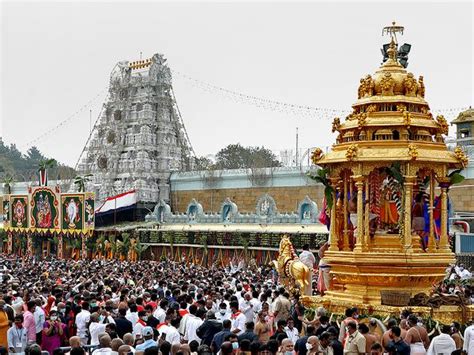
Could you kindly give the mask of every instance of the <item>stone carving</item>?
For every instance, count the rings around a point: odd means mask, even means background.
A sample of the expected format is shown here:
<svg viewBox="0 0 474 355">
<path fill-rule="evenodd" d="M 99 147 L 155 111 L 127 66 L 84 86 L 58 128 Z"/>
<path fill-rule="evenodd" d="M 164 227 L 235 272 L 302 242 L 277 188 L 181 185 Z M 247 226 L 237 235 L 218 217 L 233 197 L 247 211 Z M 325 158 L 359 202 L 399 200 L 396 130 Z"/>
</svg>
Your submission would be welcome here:
<svg viewBox="0 0 474 355">
<path fill-rule="evenodd" d="M 305 196 L 304 200 L 299 203 L 298 208 L 298 215 L 300 219 L 300 222 L 304 224 L 307 223 L 315 223 L 317 222 L 318 214 L 318 207 L 316 203 L 307 196 Z"/>
<path fill-rule="evenodd" d="M 201 205 L 194 199 L 188 205 L 186 213 L 172 213 L 168 204 L 162 199 L 155 207 L 145 218 L 147 222 L 171 223 L 214 223 L 216 224 L 225 223 L 262 224 L 260 223 L 281 224 L 319 224 L 318 218 L 318 205 L 306 195 L 305 199 L 299 202 L 297 213 L 278 213 L 275 202 L 271 196 L 265 194 L 258 199 L 256 213 L 240 213 L 237 206 L 230 198 L 226 198 L 222 204 L 219 213 L 203 213 Z"/>
<path fill-rule="evenodd" d="M 265 195 L 261 196 L 257 202 L 256 210 L 256 214 L 261 217 L 270 218 L 271 218 L 277 213 L 276 204 L 273 198 L 268 194 L 263 194 Z"/>
<path fill-rule="evenodd" d="M 113 186 L 120 186 L 120 191 L 126 191 L 138 187 L 139 202 L 156 202 L 160 199 L 169 201 L 169 176 L 172 170 L 186 170 L 191 152 L 190 144 L 182 131 L 182 124 L 176 109 L 176 104 L 171 93 L 171 73 L 162 54 L 156 54 L 152 58 L 130 63 L 122 61 L 116 65 L 110 76 L 109 96 L 105 105 L 105 109 L 96 127 L 96 132 L 92 137 L 78 166 L 78 173 L 82 175 L 90 173 L 94 175 L 86 189 L 100 191 L 96 196 L 98 203 L 118 193 Z M 165 136 L 172 137 L 165 144 Z"/>
<path fill-rule="evenodd" d="M 237 205 L 233 202 L 232 202 L 230 198 L 226 198 L 222 205 L 220 210 L 220 214 L 222 219 L 222 222 L 226 223 L 227 222 L 233 222 L 235 218 L 238 214 L 238 209 Z"/>
<path fill-rule="evenodd" d="M 203 211 L 202 204 L 198 203 L 196 199 L 192 199 L 187 208 L 187 212 L 188 222 L 196 222 L 196 220 L 199 216 L 203 215 Z"/>
</svg>

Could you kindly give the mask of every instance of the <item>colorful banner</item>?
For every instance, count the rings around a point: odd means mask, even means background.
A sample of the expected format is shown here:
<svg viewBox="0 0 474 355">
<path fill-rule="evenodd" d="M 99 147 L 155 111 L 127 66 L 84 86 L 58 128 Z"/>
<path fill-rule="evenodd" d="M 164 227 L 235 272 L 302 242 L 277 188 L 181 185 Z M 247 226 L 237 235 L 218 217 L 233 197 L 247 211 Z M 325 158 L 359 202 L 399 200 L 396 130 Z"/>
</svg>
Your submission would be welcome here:
<svg viewBox="0 0 474 355">
<path fill-rule="evenodd" d="M 41 229 L 60 229 L 59 218 L 59 202 L 56 193 L 51 189 L 47 187 L 40 187 L 35 189 L 34 189 L 31 195 L 30 206 L 30 227 Z"/>
<path fill-rule="evenodd" d="M 16 228 L 28 228 L 28 196 L 15 196 L 17 195 L 11 197 L 11 221 L 10 226 Z"/>
<path fill-rule="evenodd" d="M 85 194 L 84 207 L 84 229 L 93 229 L 95 225 L 94 198 L 94 194 L 92 193 L 87 193 Z"/>
<path fill-rule="evenodd" d="M 81 194 L 61 194 L 61 212 L 62 210 L 61 219 L 61 228 L 64 230 L 83 230 L 83 218 L 84 196 Z"/>
<path fill-rule="evenodd" d="M 3 221 L 4 227 L 9 227 L 10 225 L 10 200 L 8 195 L 4 195 L 3 198 L 2 206 L 3 210 Z"/>
</svg>

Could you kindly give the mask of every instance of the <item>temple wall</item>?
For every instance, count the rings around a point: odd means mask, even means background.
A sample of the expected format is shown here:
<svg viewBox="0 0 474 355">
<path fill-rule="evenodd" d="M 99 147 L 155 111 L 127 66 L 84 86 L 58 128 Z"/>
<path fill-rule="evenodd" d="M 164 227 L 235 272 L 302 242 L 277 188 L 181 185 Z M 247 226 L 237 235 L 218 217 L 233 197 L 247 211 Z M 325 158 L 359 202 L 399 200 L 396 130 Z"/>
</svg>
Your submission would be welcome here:
<svg viewBox="0 0 474 355">
<path fill-rule="evenodd" d="M 173 212 L 184 213 L 189 203 L 193 198 L 202 204 L 204 212 L 219 212 L 222 202 L 228 197 L 237 204 L 240 212 L 245 213 L 251 213 L 255 212 L 257 201 L 260 196 L 266 193 L 270 194 L 275 200 L 279 212 L 296 212 L 299 203 L 307 194 L 321 209 L 323 196 L 323 186 L 316 183 L 305 175 L 307 169 L 285 168 L 278 168 L 268 172 L 267 180 L 264 186 L 256 186 L 252 183 L 251 172 L 244 170 L 230 170 L 214 172 L 211 179 L 208 173 L 198 172 L 174 173 L 171 177 L 171 194 L 170 202 Z M 454 211 L 459 212 L 474 212 L 474 178 L 467 178 L 463 183 L 451 187 L 449 193 Z"/>
<path fill-rule="evenodd" d="M 298 203 L 308 196 L 321 208 L 323 195 L 323 186 L 316 183 L 306 176 L 307 169 L 289 168 L 275 168 L 260 172 L 258 179 L 251 171 L 243 170 L 230 170 L 214 172 L 211 178 L 208 173 L 198 172 L 176 173 L 171 176 L 171 196 L 170 201 L 173 212 L 185 212 L 189 203 L 193 198 L 202 204 L 204 212 L 219 212 L 222 204 L 226 198 L 230 198 L 238 207 L 240 213 L 255 213 L 257 201 L 266 192 L 274 198 L 279 213 L 296 212 L 298 207 Z"/>
<path fill-rule="evenodd" d="M 301 187 L 263 187 L 251 188 L 213 189 L 180 191 L 171 191 L 171 207 L 174 212 L 184 213 L 190 201 L 194 198 L 203 205 L 203 210 L 208 213 L 211 212 L 215 213 L 220 211 L 222 202 L 228 197 L 238 206 L 240 212 L 245 213 L 255 213 L 258 198 L 267 193 L 274 198 L 278 211 L 282 213 L 287 212 L 296 212 L 298 207 L 298 203 L 308 196 L 320 206 L 321 206 L 323 195 L 323 190 L 322 186 L 305 186 Z"/>
<path fill-rule="evenodd" d="M 449 191 L 449 194 L 454 211 L 459 212 L 474 212 L 474 179 L 466 179 L 460 184 L 452 186 Z"/>
</svg>

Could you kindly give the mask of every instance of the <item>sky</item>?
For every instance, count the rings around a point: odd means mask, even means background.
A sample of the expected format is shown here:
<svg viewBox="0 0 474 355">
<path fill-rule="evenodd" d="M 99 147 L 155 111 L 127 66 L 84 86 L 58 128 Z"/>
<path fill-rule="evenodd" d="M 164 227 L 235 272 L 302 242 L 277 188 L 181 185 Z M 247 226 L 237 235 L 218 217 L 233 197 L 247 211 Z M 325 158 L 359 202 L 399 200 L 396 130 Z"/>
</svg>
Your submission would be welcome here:
<svg viewBox="0 0 474 355">
<path fill-rule="evenodd" d="M 348 110 L 356 98 L 359 79 L 377 69 L 381 61 L 380 47 L 389 40 L 382 36 L 382 28 L 394 21 L 406 28 L 399 42 L 412 44 L 408 70 L 424 77 L 427 100 L 433 109 L 455 109 L 443 112 L 448 119 L 453 119 L 458 109 L 472 105 L 474 100 L 473 77 L 473 2 L 336 2 L 41 2 L 1 1 L 0 6 L 0 116 L 0 137 L 8 144 L 13 143 L 24 152 L 34 144 L 46 155 L 72 166 L 76 164 L 90 132 L 90 116 L 94 122 L 99 114 L 108 87 L 110 72 L 117 61 L 149 58 L 155 53 L 163 53 L 174 73 L 173 84 L 177 102 L 193 147 L 198 156 L 212 154 L 231 143 L 266 147 L 277 152 L 295 147 L 297 126 L 299 130 L 299 147 L 330 147 L 336 137 L 330 133 L 332 113 L 306 117 L 293 112 L 263 109 L 245 100 L 230 99 L 219 90 L 205 90 L 187 77 L 228 90 L 291 104 Z M 54 128 L 68 118 L 59 128 Z"/>
</svg>

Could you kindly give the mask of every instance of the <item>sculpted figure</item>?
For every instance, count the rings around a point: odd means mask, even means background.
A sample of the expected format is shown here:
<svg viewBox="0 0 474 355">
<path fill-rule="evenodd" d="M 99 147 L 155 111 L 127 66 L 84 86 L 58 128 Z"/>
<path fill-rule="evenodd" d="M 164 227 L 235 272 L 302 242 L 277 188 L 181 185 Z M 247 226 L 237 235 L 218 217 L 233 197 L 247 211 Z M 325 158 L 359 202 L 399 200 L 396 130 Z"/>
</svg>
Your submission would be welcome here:
<svg viewBox="0 0 474 355">
<path fill-rule="evenodd" d="M 423 76 L 419 76 L 418 83 L 418 93 L 417 91 L 418 96 L 424 98 L 425 96 L 425 88 Z"/>
<path fill-rule="evenodd" d="M 394 88 L 395 82 L 393 78 L 392 77 L 390 72 L 386 72 L 381 80 L 381 84 L 382 94 L 384 96 L 393 96 L 394 94 L 393 90 Z"/>
<path fill-rule="evenodd" d="M 372 75 L 367 75 L 364 81 L 365 83 L 365 96 L 373 96 L 374 92 L 375 85 L 374 81 L 371 76 Z"/>
<path fill-rule="evenodd" d="M 416 96 L 417 91 L 418 87 L 418 83 L 414 77 L 413 73 L 408 73 L 407 77 L 403 80 L 403 82 L 404 92 L 406 96 Z"/>
</svg>

